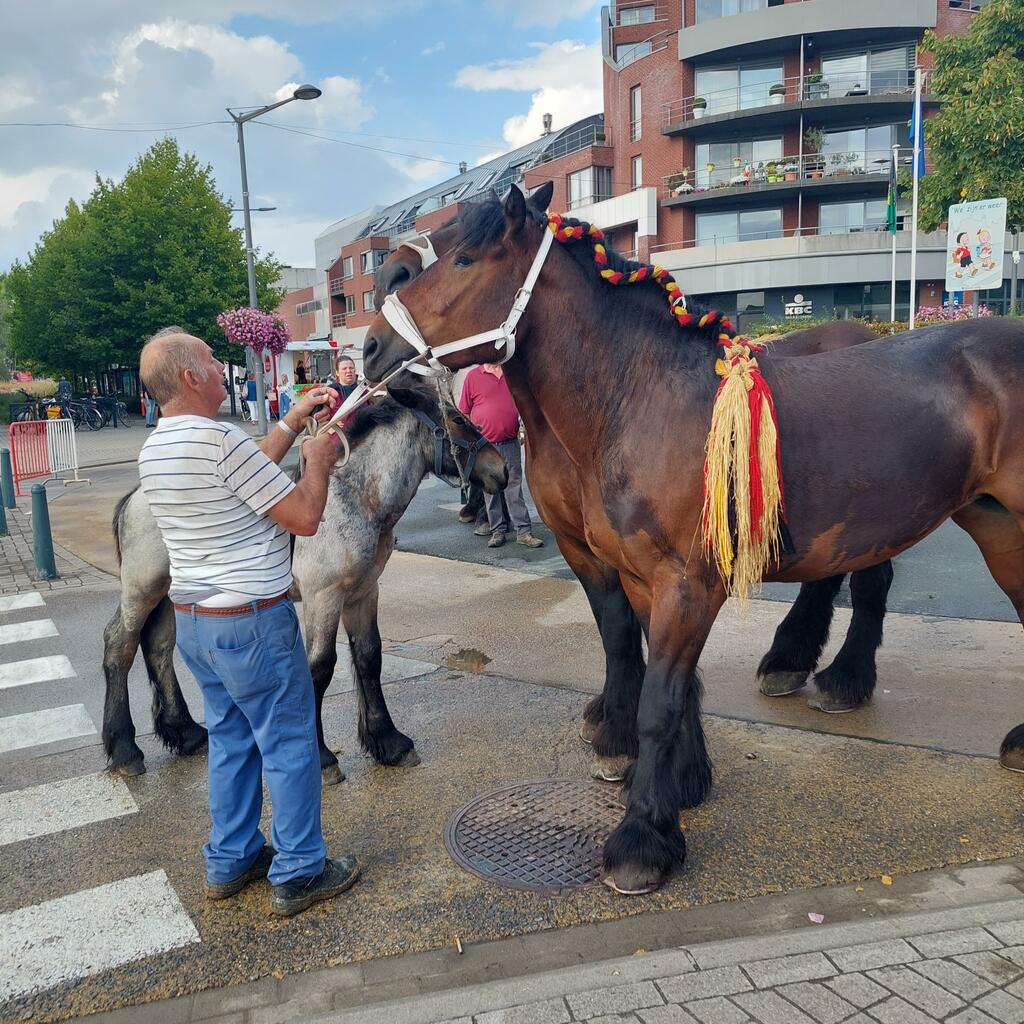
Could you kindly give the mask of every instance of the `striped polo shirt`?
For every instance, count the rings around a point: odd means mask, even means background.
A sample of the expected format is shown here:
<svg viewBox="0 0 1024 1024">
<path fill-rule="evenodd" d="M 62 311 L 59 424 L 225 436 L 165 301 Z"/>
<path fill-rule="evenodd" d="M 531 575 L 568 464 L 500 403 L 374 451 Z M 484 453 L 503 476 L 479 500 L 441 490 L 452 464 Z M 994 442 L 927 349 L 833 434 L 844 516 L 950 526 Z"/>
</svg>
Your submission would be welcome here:
<svg viewBox="0 0 1024 1024">
<path fill-rule="evenodd" d="M 197 416 L 174 416 L 161 419 L 146 441 L 139 455 L 140 481 L 169 553 L 171 577 L 170 596 L 175 603 L 228 607 L 279 595 L 292 585 L 290 535 L 265 514 L 296 486 L 238 426 Z"/>
</svg>

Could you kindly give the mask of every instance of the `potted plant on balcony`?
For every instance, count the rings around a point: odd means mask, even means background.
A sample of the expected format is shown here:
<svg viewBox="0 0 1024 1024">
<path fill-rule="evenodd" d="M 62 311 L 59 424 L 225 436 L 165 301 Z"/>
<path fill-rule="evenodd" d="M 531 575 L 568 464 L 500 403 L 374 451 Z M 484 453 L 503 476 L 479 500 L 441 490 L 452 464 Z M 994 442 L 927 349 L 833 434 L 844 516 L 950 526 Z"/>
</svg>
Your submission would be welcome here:
<svg viewBox="0 0 1024 1024">
<path fill-rule="evenodd" d="M 693 191 L 693 187 L 689 182 L 690 168 L 685 168 L 680 171 L 670 175 L 667 180 L 667 184 L 671 195 L 675 196 Z"/>
<path fill-rule="evenodd" d="M 773 105 L 780 105 L 785 101 L 786 88 L 783 83 L 775 83 L 770 86 L 769 91 L 769 103 Z"/>
<path fill-rule="evenodd" d="M 699 119 L 704 117 L 706 112 L 707 102 L 706 98 L 698 96 L 694 98 L 692 105 L 692 115 L 694 119 Z"/>
<path fill-rule="evenodd" d="M 594 138 L 596 143 L 604 143 L 606 140 L 606 133 L 603 127 L 600 127 L 596 130 Z"/>
<path fill-rule="evenodd" d="M 767 181 L 773 183 L 782 180 L 778 170 L 778 165 L 774 162 L 769 162 L 766 169 L 767 173 Z"/>
<path fill-rule="evenodd" d="M 782 169 L 785 182 L 793 182 L 797 180 L 798 172 L 798 167 L 796 163 L 790 162 L 784 165 Z"/>
<path fill-rule="evenodd" d="M 824 128 L 806 128 L 804 134 L 805 165 L 808 178 L 816 179 L 823 177 L 824 163 L 821 152 L 826 135 Z"/>
<path fill-rule="evenodd" d="M 825 81 L 821 72 L 812 72 L 806 77 L 807 87 L 807 99 L 813 100 L 828 99 L 830 88 L 829 82 Z"/>
</svg>

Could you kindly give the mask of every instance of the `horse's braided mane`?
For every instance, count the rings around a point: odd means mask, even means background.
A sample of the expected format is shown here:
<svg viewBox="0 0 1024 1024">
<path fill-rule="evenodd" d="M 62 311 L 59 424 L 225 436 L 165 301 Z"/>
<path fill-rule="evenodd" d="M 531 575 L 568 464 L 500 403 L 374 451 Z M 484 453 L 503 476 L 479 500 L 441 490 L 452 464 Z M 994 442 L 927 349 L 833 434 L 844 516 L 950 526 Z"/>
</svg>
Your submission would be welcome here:
<svg viewBox="0 0 1024 1024">
<path fill-rule="evenodd" d="M 609 245 L 600 229 L 584 221 L 556 214 L 544 214 L 527 204 L 528 214 L 539 224 L 552 231 L 559 242 L 566 244 L 577 241 L 588 248 L 602 279 L 612 285 L 645 284 L 657 286 L 667 298 L 670 312 L 679 325 L 714 342 L 724 344 L 736 337 L 737 333 L 729 318 L 723 312 L 707 309 L 685 298 L 679 285 L 668 271 L 658 266 L 628 259 L 617 252 Z M 497 240 L 504 228 L 504 209 L 499 201 L 473 204 L 461 213 L 459 220 L 462 231 L 456 247 L 471 248 Z"/>
</svg>

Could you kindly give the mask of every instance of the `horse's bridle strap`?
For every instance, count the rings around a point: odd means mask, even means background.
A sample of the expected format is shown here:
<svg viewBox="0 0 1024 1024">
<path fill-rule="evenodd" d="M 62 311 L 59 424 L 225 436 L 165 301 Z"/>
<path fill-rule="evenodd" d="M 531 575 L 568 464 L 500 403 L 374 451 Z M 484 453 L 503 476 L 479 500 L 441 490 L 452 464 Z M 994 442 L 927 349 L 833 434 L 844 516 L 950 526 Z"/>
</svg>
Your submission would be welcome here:
<svg viewBox="0 0 1024 1024">
<path fill-rule="evenodd" d="M 508 316 L 498 328 L 435 346 L 428 345 L 418 328 L 412 315 L 394 292 L 385 298 L 381 311 L 392 328 L 418 352 L 418 356 L 404 362 L 401 367 L 423 376 L 438 376 L 445 372 L 440 358 L 490 342 L 494 343 L 496 349 L 505 351 L 499 363 L 507 362 L 515 353 L 515 334 L 518 323 L 526 309 L 554 239 L 554 232 L 546 226 L 542 240 L 523 285 L 517 292 Z"/>
</svg>

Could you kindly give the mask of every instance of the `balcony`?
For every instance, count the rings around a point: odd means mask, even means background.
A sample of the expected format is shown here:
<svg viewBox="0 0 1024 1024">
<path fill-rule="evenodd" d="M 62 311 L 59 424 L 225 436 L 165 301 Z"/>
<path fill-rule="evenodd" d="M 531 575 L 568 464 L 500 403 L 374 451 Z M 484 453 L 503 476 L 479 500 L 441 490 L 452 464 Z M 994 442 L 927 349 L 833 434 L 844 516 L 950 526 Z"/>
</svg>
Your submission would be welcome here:
<svg viewBox="0 0 1024 1024">
<path fill-rule="evenodd" d="M 892 150 L 817 155 L 785 156 L 765 164 L 761 162 L 756 166 L 737 164 L 721 168 L 709 165 L 694 179 L 692 175 L 684 178 L 682 172 L 664 177 L 660 193 L 661 205 L 671 207 L 723 201 L 726 206 L 759 205 L 770 200 L 780 201 L 797 196 L 801 191 L 823 189 L 828 190 L 828 196 L 879 191 L 883 187 L 887 187 Z"/>
<path fill-rule="evenodd" d="M 341 296 L 344 292 L 344 278 L 334 278 L 329 280 L 329 292 L 331 296 Z"/>
<path fill-rule="evenodd" d="M 691 60 L 712 55 L 723 57 L 746 57 L 797 49 L 801 36 L 813 35 L 819 50 L 826 44 L 830 47 L 861 44 L 870 38 L 878 38 L 892 31 L 916 33 L 936 25 L 936 0 L 814 0 L 813 0 L 792 0 L 786 3 L 728 16 L 715 18 L 684 27 L 679 33 L 678 53 L 680 60 Z"/>
<path fill-rule="evenodd" d="M 802 114 L 825 128 L 854 120 L 874 121 L 899 120 L 913 97 L 914 71 L 907 69 L 869 73 L 865 75 L 837 74 L 786 78 L 775 83 L 746 84 L 723 90 L 685 97 L 663 106 L 663 134 L 673 136 L 714 134 L 716 128 L 724 135 L 731 135 L 735 130 L 756 124 L 758 131 L 797 123 Z"/>
<path fill-rule="evenodd" d="M 344 327 L 346 323 L 346 313 L 334 313 L 331 317 L 331 328 Z"/>
</svg>

